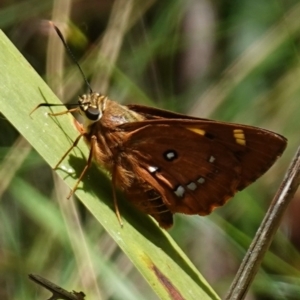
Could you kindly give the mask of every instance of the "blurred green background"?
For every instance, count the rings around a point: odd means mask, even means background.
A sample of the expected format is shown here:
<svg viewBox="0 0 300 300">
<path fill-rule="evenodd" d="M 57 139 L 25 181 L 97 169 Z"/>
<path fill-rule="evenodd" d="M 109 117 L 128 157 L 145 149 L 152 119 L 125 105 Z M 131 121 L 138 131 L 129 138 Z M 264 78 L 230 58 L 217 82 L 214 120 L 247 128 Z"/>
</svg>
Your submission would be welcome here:
<svg viewBox="0 0 300 300">
<path fill-rule="evenodd" d="M 76 101 L 79 94 L 85 92 L 85 87 L 78 71 L 65 56 L 65 50 L 44 20 L 52 20 L 63 31 L 74 54 L 78 58 L 94 89 L 121 103 L 145 104 L 202 117 L 259 126 L 282 134 L 289 139 L 288 148 L 282 157 L 268 173 L 244 191 L 239 193 L 223 207 L 218 209 L 207 217 L 175 216 L 175 226 L 169 232 L 221 297 L 226 293 L 241 261 L 299 144 L 300 86 L 300 1 L 269 0 L 211 1 L 207 0 L 137 1 L 78 1 L 37 1 L 1 1 L 0 3 L 0 27 L 37 71 L 49 84 L 64 103 Z M 69 290 L 89 290 L 89 299 L 158 299 L 155 294 L 114 242 L 77 200 L 66 202 L 61 195 L 67 188 L 61 183 L 35 151 L 27 144 L 5 118 L 0 117 L 0 299 L 45 299 L 49 294 L 27 279 L 27 273 L 37 273 Z M 299 299 L 300 249 L 300 209 L 298 193 L 292 203 L 246 299 Z M 89 263 L 77 253 L 81 234 L 90 242 L 93 260 Z"/>
</svg>

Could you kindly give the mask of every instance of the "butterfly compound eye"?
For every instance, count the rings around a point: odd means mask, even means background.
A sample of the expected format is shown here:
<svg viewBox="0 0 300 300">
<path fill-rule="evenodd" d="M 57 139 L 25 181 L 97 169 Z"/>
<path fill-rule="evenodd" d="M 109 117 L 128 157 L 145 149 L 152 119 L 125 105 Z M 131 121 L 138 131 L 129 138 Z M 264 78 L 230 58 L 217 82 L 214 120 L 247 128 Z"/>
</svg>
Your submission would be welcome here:
<svg viewBox="0 0 300 300">
<path fill-rule="evenodd" d="M 85 110 L 85 114 L 88 119 L 92 121 L 96 121 L 100 119 L 102 115 L 102 114 L 98 108 L 90 107 L 89 108 Z"/>
</svg>

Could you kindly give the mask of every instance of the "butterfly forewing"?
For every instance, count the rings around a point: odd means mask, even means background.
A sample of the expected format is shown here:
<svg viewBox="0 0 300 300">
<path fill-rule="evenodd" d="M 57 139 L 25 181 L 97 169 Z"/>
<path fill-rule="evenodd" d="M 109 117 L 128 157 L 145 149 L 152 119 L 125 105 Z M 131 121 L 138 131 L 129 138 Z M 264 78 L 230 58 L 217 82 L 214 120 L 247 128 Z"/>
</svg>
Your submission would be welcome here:
<svg viewBox="0 0 300 300">
<path fill-rule="evenodd" d="M 172 126 L 172 132 L 170 132 L 170 126 L 162 124 L 147 126 L 129 135 L 128 143 L 124 144 L 126 149 L 134 155 L 138 160 L 136 167 L 145 169 L 154 180 L 150 183 L 162 196 L 164 201 L 172 212 L 180 212 L 190 214 L 199 214 L 203 215 L 208 214 L 214 205 L 222 205 L 224 201 L 233 195 L 237 187 L 241 170 L 239 162 L 233 154 L 221 145 L 217 145 L 215 141 L 207 139 L 203 136 L 183 127 L 177 126 Z M 155 145 L 150 152 L 149 145 Z M 151 137 L 151 142 L 147 136 L 149 133 Z"/>
<path fill-rule="evenodd" d="M 222 205 L 238 191 L 254 181 L 270 168 L 276 159 L 284 151 L 286 144 L 286 139 L 272 132 L 254 127 L 242 125 L 218 122 L 201 119 L 195 120 L 158 119 L 122 124 L 122 129 L 128 132 L 123 147 L 137 159 L 133 167 L 135 174 L 143 173 L 143 179 L 160 195 L 163 202 L 171 213 L 182 212 L 180 213 L 206 215 L 215 207 Z"/>
<path fill-rule="evenodd" d="M 231 152 L 233 153 L 240 163 L 241 169 L 240 181 L 237 189 L 241 190 L 253 182 L 268 170 L 285 149 L 287 143 L 285 138 L 272 132 L 262 129 L 254 127 L 243 125 L 218 122 L 208 121 L 201 121 L 202 124 L 195 123 L 193 128 L 200 128 L 205 131 L 205 136 L 209 139 L 213 140 L 227 148 Z"/>
<path fill-rule="evenodd" d="M 164 124 L 172 127 L 179 124 L 184 127 L 198 134 L 203 136 L 208 140 L 216 141 L 216 145 L 221 144 L 234 154 L 240 162 L 242 169 L 238 190 L 241 190 L 265 173 L 281 155 L 285 149 L 288 141 L 283 136 L 267 130 L 255 127 L 240 124 L 228 123 L 196 118 L 190 119 L 175 119 L 183 115 L 157 110 L 157 116 L 161 112 L 171 117 L 174 117 L 174 119 L 162 119 L 156 118 L 152 120 L 146 120 L 142 122 L 136 122 L 123 124 L 122 127 L 130 132 L 147 125 Z M 172 137 L 176 138 L 176 132 L 171 130 Z M 157 109 L 150 108 L 154 111 Z"/>
</svg>

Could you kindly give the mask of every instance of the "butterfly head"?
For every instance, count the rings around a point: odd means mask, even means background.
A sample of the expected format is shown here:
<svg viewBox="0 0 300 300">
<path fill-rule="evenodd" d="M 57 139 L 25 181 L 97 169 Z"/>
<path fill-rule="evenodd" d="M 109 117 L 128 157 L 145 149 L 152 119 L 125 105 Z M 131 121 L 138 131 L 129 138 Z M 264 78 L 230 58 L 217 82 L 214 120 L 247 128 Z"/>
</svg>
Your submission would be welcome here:
<svg viewBox="0 0 300 300">
<path fill-rule="evenodd" d="M 79 97 L 78 104 L 79 102 L 80 112 L 84 118 L 85 119 L 86 127 L 100 120 L 102 116 L 105 109 L 105 108 L 107 97 L 102 95 L 98 93 L 91 93 L 89 94 L 85 94 Z"/>
</svg>

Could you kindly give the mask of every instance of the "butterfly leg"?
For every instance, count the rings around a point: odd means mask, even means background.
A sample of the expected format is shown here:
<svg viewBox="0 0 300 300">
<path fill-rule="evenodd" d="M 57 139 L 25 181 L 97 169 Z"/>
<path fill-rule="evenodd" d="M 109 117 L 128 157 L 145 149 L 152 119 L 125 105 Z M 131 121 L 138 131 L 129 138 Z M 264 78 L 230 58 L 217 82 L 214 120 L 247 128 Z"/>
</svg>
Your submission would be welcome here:
<svg viewBox="0 0 300 300">
<path fill-rule="evenodd" d="M 53 169 L 56 170 L 61 163 L 66 157 L 73 149 L 74 148 L 76 147 L 80 139 L 83 135 L 83 133 L 79 135 L 73 143 L 72 145 L 66 152 L 54 167 Z"/>
<path fill-rule="evenodd" d="M 121 227 L 123 227 L 123 221 L 122 221 L 118 206 L 117 200 L 115 187 L 116 185 L 116 178 L 115 174 L 116 174 L 115 168 L 112 174 L 112 184 L 113 198 L 115 210 L 116 215 L 118 220 Z"/>
<path fill-rule="evenodd" d="M 113 197 L 115 212 L 119 223 L 121 227 L 123 227 L 123 223 L 119 210 L 117 201 L 116 190 L 115 191 L 116 183 L 116 166 L 113 170 L 112 175 L 112 185 Z M 102 135 L 100 136 L 101 144 L 105 147 L 105 151 L 111 159 L 112 157 L 113 159 L 113 155 L 111 151 L 107 145 L 105 140 L 103 136 Z"/>
<path fill-rule="evenodd" d="M 96 136 L 93 135 L 91 138 L 90 151 L 88 159 L 86 164 L 77 181 L 67 197 L 68 200 L 72 195 L 73 195 L 86 172 L 89 167 L 90 167 L 92 160 L 96 143 L 97 143 L 97 139 Z M 68 154 L 77 144 L 82 135 L 80 135 L 75 141 L 74 143 L 67 153 Z M 74 145 L 75 143 L 75 146 Z"/>
</svg>

